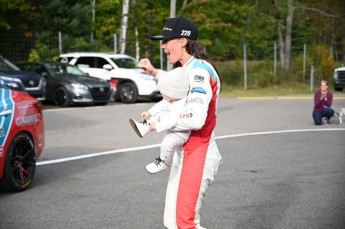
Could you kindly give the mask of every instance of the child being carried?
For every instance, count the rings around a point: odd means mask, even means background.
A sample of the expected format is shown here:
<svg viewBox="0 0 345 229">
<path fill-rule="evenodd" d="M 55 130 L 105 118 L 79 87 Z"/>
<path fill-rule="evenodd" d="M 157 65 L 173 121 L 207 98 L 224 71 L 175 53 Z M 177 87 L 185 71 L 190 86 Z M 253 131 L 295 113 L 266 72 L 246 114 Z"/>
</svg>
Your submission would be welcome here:
<svg viewBox="0 0 345 229">
<path fill-rule="evenodd" d="M 165 136 L 161 143 L 160 152 L 160 156 L 153 162 L 146 166 L 146 170 L 150 173 L 156 173 L 166 169 L 171 166 L 174 154 L 177 147 L 184 145 L 189 138 L 190 134 L 190 131 L 171 131 L 171 129 L 175 127 L 180 114 L 185 110 L 186 100 L 187 95 L 189 92 L 189 84 L 188 77 L 183 72 L 181 66 L 168 72 L 162 72 L 157 75 L 158 79 L 158 83 L 157 85 L 162 95 L 163 99 L 148 110 L 141 113 L 141 117 L 142 121 L 140 122 L 130 119 L 129 122 L 139 137 L 143 137 L 150 131 L 156 130 L 159 133 L 165 131 Z"/>
</svg>

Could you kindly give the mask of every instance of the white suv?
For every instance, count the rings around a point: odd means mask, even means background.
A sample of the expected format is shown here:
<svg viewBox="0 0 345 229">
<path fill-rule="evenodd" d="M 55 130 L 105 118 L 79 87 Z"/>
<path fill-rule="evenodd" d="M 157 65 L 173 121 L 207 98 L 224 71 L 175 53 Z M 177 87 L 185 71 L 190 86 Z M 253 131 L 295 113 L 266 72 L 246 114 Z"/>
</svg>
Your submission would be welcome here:
<svg viewBox="0 0 345 229">
<path fill-rule="evenodd" d="M 333 79 L 334 87 L 335 91 L 342 91 L 345 86 L 345 66 L 341 66 L 341 67 L 335 69 L 334 72 Z"/>
<path fill-rule="evenodd" d="M 85 72 L 92 76 L 107 80 L 111 83 L 114 90 L 114 99 L 119 100 L 125 103 L 133 103 L 145 98 L 156 100 L 161 98 L 157 85 L 157 81 L 155 77 L 143 73 L 143 70 L 137 68 L 137 63 L 136 59 L 127 55 L 110 53 L 88 52 L 78 52 L 74 53 L 60 54 L 60 61 L 69 63 L 78 67 Z"/>
</svg>

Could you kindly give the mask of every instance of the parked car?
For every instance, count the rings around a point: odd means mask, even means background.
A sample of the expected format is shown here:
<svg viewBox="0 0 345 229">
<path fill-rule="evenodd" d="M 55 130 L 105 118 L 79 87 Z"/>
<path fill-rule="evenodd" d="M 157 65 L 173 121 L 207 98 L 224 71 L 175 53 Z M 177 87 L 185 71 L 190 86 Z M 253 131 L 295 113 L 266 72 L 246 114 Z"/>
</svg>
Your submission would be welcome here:
<svg viewBox="0 0 345 229">
<path fill-rule="evenodd" d="M 0 133 L 0 185 L 2 189 L 16 192 L 25 190 L 29 187 L 33 180 L 36 167 L 36 161 L 41 154 L 45 146 L 44 129 L 44 119 L 42 113 L 42 106 L 38 100 L 23 92 L 10 89 L 0 84 L 0 94 L 2 98 L 0 101 L 0 116 L 1 120 Z"/>
<path fill-rule="evenodd" d="M 17 66 L 7 59 L 0 55 L 0 76 L 8 82 L 10 87 L 14 89 L 22 90 L 41 101 L 45 100 L 45 79 L 39 75 L 35 73 L 31 72 L 21 71 Z M 10 81 L 10 78 L 15 79 Z"/>
<path fill-rule="evenodd" d="M 0 84 L 5 86 L 14 90 L 17 90 L 25 92 L 25 88 L 21 80 L 17 78 L 15 78 L 9 77 L 5 74 L 0 73 Z"/>
<path fill-rule="evenodd" d="M 87 52 L 80 52 L 78 53 L 69 53 L 60 55 L 60 61 L 72 64 L 79 67 L 83 71 L 93 76 L 110 81 L 115 92 L 114 99 L 119 100 L 125 103 L 132 103 L 136 102 L 140 99 L 150 99 L 156 100 L 161 98 L 161 95 L 158 90 L 156 78 L 150 75 L 144 74 L 142 70 L 137 68 L 137 62 L 135 58 L 122 54 L 107 53 Z"/>
<path fill-rule="evenodd" d="M 93 77 L 82 71 L 77 67 L 66 63 L 54 62 L 32 62 L 30 63 L 23 63 L 18 65 L 21 69 L 37 73 L 43 76 L 46 81 L 46 98 L 54 103 L 58 106 L 65 107 L 74 104 L 91 104 L 104 105 L 109 102 L 111 94 L 111 86 L 107 81 Z"/>
<path fill-rule="evenodd" d="M 345 66 L 341 66 L 343 67 L 336 68 L 334 71 L 333 79 L 334 87 L 335 91 L 342 91 L 345 86 Z"/>
</svg>

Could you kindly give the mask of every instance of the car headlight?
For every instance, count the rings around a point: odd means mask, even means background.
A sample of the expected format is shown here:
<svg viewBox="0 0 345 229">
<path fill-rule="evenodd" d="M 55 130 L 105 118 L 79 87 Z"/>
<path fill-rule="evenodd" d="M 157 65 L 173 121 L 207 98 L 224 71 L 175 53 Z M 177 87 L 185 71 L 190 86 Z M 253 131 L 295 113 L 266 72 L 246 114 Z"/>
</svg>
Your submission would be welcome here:
<svg viewBox="0 0 345 229">
<path fill-rule="evenodd" d="M 19 88 L 19 85 L 15 82 L 8 82 L 7 85 L 8 87 L 13 88 Z"/>
<path fill-rule="evenodd" d="M 71 83 L 71 86 L 76 89 L 88 90 L 88 87 L 82 84 L 76 83 Z"/>
<path fill-rule="evenodd" d="M 24 86 L 21 81 L 20 79 L 8 77 L 6 76 L 1 76 L 1 80 L 0 78 L 1 84 L 2 84 L 10 88 L 15 89 L 23 89 L 24 87 Z"/>
</svg>

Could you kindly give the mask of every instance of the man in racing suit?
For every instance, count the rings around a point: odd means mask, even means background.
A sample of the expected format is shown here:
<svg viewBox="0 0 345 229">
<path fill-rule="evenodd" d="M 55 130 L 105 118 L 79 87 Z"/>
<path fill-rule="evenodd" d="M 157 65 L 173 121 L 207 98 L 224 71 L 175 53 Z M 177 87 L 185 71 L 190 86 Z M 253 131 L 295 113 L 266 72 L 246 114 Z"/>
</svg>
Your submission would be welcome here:
<svg viewBox="0 0 345 229">
<path fill-rule="evenodd" d="M 206 191 L 213 181 L 219 165 L 222 159 L 216 144 L 213 131 L 216 125 L 217 109 L 217 105 L 220 89 L 220 82 L 219 77 L 213 66 L 206 61 L 206 56 L 196 42 L 198 32 L 196 27 L 193 22 L 183 17 L 171 18 L 165 22 L 162 35 L 151 37 L 151 39 L 159 39 L 163 40 L 161 47 L 167 55 L 168 60 L 172 64 L 179 62 L 182 66 L 184 73 L 188 78 L 190 83 L 190 92 L 187 97 L 187 104 L 185 112 L 181 114 L 176 126 L 172 131 L 180 131 L 191 130 L 191 134 L 189 139 L 183 147 L 178 148 L 173 160 L 167 188 L 164 215 L 164 225 L 169 229 L 204 228 L 200 226 L 200 211 Z M 143 59 L 139 61 L 138 67 L 142 68 L 151 75 L 164 74 L 163 71 L 154 68 L 148 59 Z"/>
</svg>

